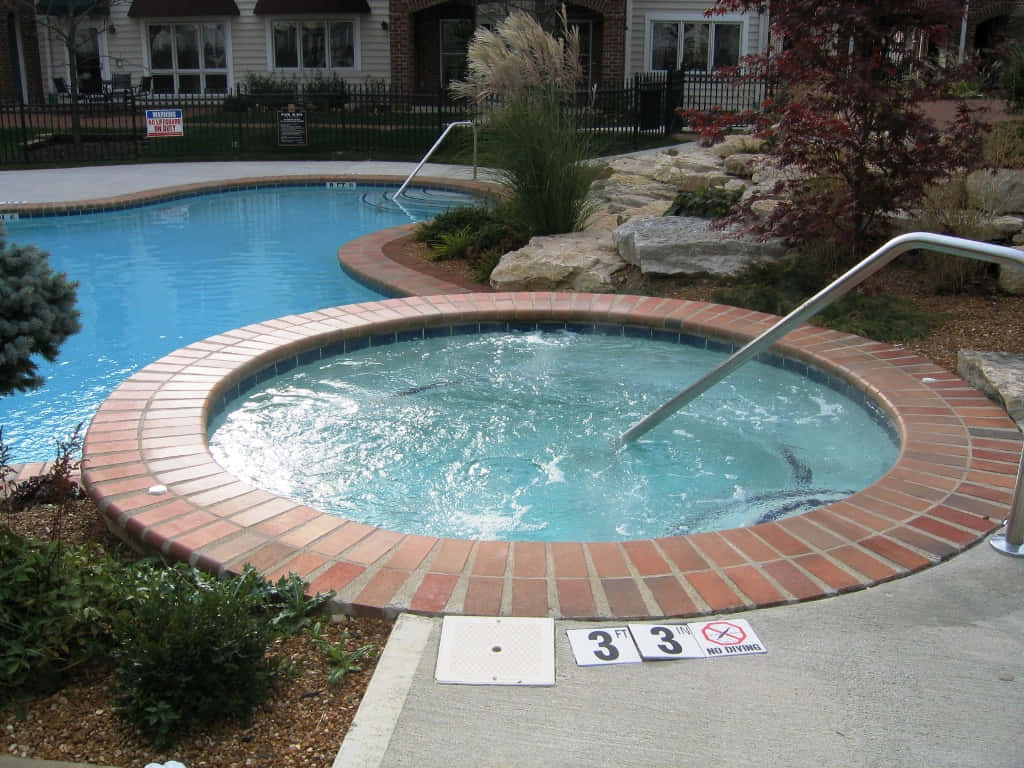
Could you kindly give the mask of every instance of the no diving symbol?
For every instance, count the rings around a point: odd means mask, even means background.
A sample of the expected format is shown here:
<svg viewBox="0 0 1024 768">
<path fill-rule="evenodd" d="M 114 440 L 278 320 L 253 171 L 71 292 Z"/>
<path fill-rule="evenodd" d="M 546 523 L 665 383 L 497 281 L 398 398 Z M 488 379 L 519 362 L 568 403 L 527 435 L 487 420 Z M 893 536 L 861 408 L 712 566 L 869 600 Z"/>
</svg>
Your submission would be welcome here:
<svg viewBox="0 0 1024 768">
<path fill-rule="evenodd" d="M 725 646 L 731 646 L 740 644 L 746 639 L 747 635 L 744 629 L 738 625 L 729 622 L 721 621 L 707 623 L 703 628 L 702 633 L 707 641 L 716 645 Z"/>
</svg>

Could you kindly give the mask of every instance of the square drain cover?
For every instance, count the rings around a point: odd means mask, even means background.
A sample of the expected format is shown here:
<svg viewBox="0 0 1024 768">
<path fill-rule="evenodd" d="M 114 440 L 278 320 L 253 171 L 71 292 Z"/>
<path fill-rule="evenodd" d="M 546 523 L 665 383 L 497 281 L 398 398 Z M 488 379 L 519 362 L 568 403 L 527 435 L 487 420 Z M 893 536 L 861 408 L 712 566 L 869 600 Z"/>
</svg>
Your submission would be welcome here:
<svg viewBox="0 0 1024 768">
<path fill-rule="evenodd" d="M 550 618 L 493 617 L 472 617 L 446 616 L 443 621 L 434 679 L 441 683 L 490 685 L 554 686 L 554 621 Z"/>
</svg>

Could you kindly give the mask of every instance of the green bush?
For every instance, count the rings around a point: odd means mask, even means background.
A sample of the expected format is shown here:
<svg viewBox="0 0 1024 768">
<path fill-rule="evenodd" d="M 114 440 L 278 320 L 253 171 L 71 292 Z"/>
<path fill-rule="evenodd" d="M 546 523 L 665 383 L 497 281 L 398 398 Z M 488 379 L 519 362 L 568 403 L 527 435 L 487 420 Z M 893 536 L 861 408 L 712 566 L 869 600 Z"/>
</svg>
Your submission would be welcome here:
<svg viewBox="0 0 1024 768">
<path fill-rule="evenodd" d="M 474 232 L 469 226 L 452 232 L 443 232 L 437 240 L 431 243 L 430 248 L 433 260 L 462 259 L 468 257 L 474 238 Z"/>
<path fill-rule="evenodd" d="M 691 191 L 682 191 L 676 196 L 665 216 L 688 216 L 706 218 L 718 218 L 728 215 L 739 200 L 742 194 L 739 190 L 731 191 L 718 187 L 704 187 Z"/>
<path fill-rule="evenodd" d="M 478 230 L 494 221 L 495 214 L 487 208 L 479 206 L 458 206 L 441 213 L 433 219 L 419 224 L 415 230 L 414 237 L 417 241 L 429 243 L 437 242 L 443 234 L 450 234 L 466 228 L 473 230 Z"/>
<path fill-rule="evenodd" d="M 35 389 L 43 385 L 45 381 L 38 373 L 32 355 L 40 355 L 52 363 L 57 357 L 61 344 L 71 335 L 80 330 L 79 313 L 75 308 L 77 283 L 68 281 L 63 273 L 53 273 L 49 266 L 47 254 L 31 246 L 6 245 L 0 227 L 0 396 Z"/>
<path fill-rule="evenodd" d="M 83 663 L 107 656 L 112 648 L 112 624 L 120 608 L 123 585 L 118 564 L 93 548 L 70 549 L 63 547 L 59 541 L 34 542 L 0 526 L 0 703 L 24 695 L 46 694 L 60 687 L 68 670 Z"/>
<path fill-rule="evenodd" d="M 348 101 L 347 87 L 343 78 L 337 74 L 325 75 L 318 73 L 315 77 L 304 82 L 302 86 L 302 91 L 305 103 L 319 109 L 337 108 L 345 105 Z"/>
<path fill-rule="evenodd" d="M 238 579 L 219 580 L 182 565 L 160 569 L 139 568 L 134 575 L 135 590 L 115 626 L 117 671 L 122 691 L 119 701 L 124 716 L 157 748 L 164 748 L 195 727 L 224 718 L 247 722 L 274 682 L 279 665 L 266 654 L 275 634 L 265 615 L 266 584 L 251 567 Z"/>
<path fill-rule="evenodd" d="M 465 258 L 471 265 L 473 279 L 485 284 L 489 279 L 490 274 L 504 253 L 517 249 L 526 244 L 529 239 L 508 220 L 506 209 L 491 210 L 483 207 L 471 207 L 463 206 L 448 210 L 430 221 L 419 224 L 414 236 L 417 241 L 429 243 L 435 259 Z"/>
<path fill-rule="evenodd" d="M 822 289 L 828 283 L 828 276 L 820 260 L 806 255 L 797 255 L 774 262 L 753 263 L 714 293 L 713 300 L 721 303 L 784 316 Z M 909 302 L 894 297 L 852 294 L 843 297 L 811 319 L 813 323 L 878 340 L 891 342 L 911 340 L 928 334 L 938 318 L 915 310 Z"/>
</svg>

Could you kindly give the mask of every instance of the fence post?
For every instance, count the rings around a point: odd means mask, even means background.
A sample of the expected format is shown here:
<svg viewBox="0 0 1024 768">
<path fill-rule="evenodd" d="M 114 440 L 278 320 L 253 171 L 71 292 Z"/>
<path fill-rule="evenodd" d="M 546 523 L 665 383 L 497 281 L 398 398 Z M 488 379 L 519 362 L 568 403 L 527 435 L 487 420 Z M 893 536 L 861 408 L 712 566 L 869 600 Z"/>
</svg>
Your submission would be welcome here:
<svg viewBox="0 0 1024 768">
<path fill-rule="evenodd" d="M 130 121 L 131 127 L 132 144 L 134 149 L 134 158 L 136 162 L 139 161 L 141 154 L 141 145 L 142 141 L 139 136 L 138 115 L 138 111 L 136 99 L 133 93 L 128 92 L 126 95 L 126 103 L 131 115 Z"/>
<path fill-rule="evenodd" d="M 27 125 L 25 111 L 26 104 L 22 101 L 19 105 L 20 120 L 22 133 L 22 147 L 23 157 L 26 164 L 31 163 L 29 154 Z"/>
<path fill-rule="evenodd" d="M 640 77 L 639 73 L 635 73 L 633 77 L 632 93 L 630 97 L 633 107 L 632 111 L 633 115 L 633 149 L 636 150 L 639 146 L 639 134 L 641 114 L 640 81 Z"/>
</svg>

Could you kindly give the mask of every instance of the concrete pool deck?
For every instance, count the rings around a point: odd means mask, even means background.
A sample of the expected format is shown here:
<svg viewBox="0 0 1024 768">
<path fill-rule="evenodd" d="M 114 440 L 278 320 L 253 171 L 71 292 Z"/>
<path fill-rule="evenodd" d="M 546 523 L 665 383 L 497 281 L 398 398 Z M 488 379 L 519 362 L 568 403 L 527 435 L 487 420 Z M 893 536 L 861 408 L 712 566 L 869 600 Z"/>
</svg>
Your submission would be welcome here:
<svg viewBox="0 0 1024 768">
<path fill-rule="evenodd" d="M 666 662 L 608 667 L 577 667 L 568 651 L 565 628 L 609 625 L 556 622 L 556 685 L 552 688 L 441 686 L 432 681 L 441 619 L 403 615 L 335 766 L 571 766 L 703 763 L 803 768 L 807 766 L 1020 766 L 1024 757 L 1020 718 L 1024 703 L 1024 562 L 981 546 L 903 578 L 831 598 L 743 611 L 768 649 L 768 654 L 719 660 Z M 889 390 L 924 441 L 914 446 L 939 463 L 910 458 L 898 488 L 877 488 L 882 497 L 821 514 L 876 541 L 876 550 L 856 539 L 838 546 L 816 516 L 773 534 L 774 544 L 757 535 L 736 542 L 714 536 L 691 543 L 712 576 L 737 587 L 746 568 L 758 573 L 772 561 L 803 575 L 822 595 L 833 594 L 806 565 L 823 562 L 851 575 L 861 571 L 835 556 L 841 550 L 900 575 L 914 570 L 883 554 L 909 553 L 927 566 L 983 538 L 1008 511 L 1006 476 L 1015 472 L 1021 438 L 999 409 L 946 371 L 930 377 L 933 365 L 861 339 L 852 356 L 872 355 L 873 383 Z M 137 458 L 119 450 L 98 451 L 108 472 L 121 467 L 122 476 L 107 479 L 112 503 L 133 498 L 149 503 L 134 509 L 188 527 L 187 514 L 171 504 L 193 505 L 189 495 L 160 499 L 129 487 L 146 473 L 123 473 L 131 464 L 159 462 L 180 435 L 156 436 L 160 408 L 137 410 L 126 390 L 109 413 L 133 435 L 173 441 L 171 446 L 145 445 Z M 696 593 L 687 575 L 658 543 L 629 548 L 658 554 L 671 573 L 644 575 L 626 546 L 613 546 L 646 600 L 648 580 L 676 581 L 686 594 Z M 514 592 L 524 564 L 513 545 L 500 583 Z M 944 524 L 967 542 L 958 546 L 919 527 Z M 625 580 L 599 574 L 593 557 L 584 556 L 588 584 Z M 142 389 L 148 402 L 174 403 L 173 389 Z M 238 525 L 237 513 L 187 529 L 183 537 L 223 523 Z M 259 332 L 292 340 L 288 326 L 262 323 Z M 143 187 L 154 179 L 142 166 L 123 175 Z M 474 544 L 464 582 L 487 577 L 474 574 L 481 548 Z M 0 198 L 8 197 L 13 175 L 33 172 L 0 172 Z M 260 176 L 259 164 L 246 164 L 235 171 L 245 178 Z M 0 756 L 2 768 L 41 764 Z M 755 546 L 775 559 L 754 562 L 746 550 Z M 154 371 L 157 384 L 189 373 Z M 994 427 L 1005 438 L 992 445 L 981 432 Z M 190 483 L 189 461 L 170 485 Z M 545 548 L 545 566 L 557 572 L 559 561 Z M 180 413 L 195 426 L 194 402 Z M 77 201 L 96 190 L 86 179 Z M 432 564 L 441 550 L 437 544 L 425 558 Z M 91 169 L 96 180 L 110 169 Z M 202 457 L 190 447 L 183 456 Z M 196 381 L 183 381 L 190 393 Z"/>
</svg>

